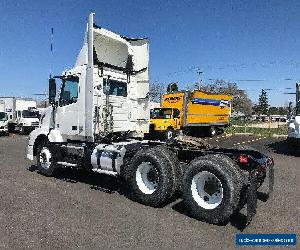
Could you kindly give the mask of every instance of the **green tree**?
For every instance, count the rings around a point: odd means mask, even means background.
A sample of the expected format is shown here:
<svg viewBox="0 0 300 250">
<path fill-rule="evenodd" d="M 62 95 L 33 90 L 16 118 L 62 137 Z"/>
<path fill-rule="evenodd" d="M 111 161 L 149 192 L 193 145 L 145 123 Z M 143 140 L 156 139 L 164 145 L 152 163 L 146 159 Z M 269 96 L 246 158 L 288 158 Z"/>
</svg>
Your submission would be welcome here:
<svg viewBox="0 0 300 250">
<path fill-rule="evenodd" d="M 161 96 L 164 92 L 164 88 L 162 84 L 158 82 L 151 82 L 149 88 L 149 97 L 151 102 L 158 102 L 159 104 Z"/>
<path fill-rule="evenodd" d="M 245 114 L 246 115 L 251 115 L 252 111 L 252 103 L 246 92 L 243 90 L 239 89 L 236 83 L 227 82 L 223 80 L 216 80 L 215 82 L 207 84 L 208 85 L 202 86 L 201 86 L 200 90 L 212 93 L 220 93 L 230 95 L 232 96 L 232 108 L 233 112 L 240 112 Z"/>
<path fill-rule="evenodd" d="M 272 115 L 278 115 L 279 113 L 279 108 L 277 107 L 270 107 L 269 110 L 269 114 Z"/>
<path fill-rule="evenodd" d="M 258 114 L 264 114 L 264 115 L 268 114 L 269 108 L 268 98 L 266 90 L 262 89 L 261 92 L 260 97 L 259 95 L 259 100 L 258 104 L 257 109 Z"/>
<path fill-rule="evenodd" d="M 177 92 L 178 91 L 178 87 L 177 83 L 170 83 L 169 85 L 168 83 L 167 90 L 168 93 L 173 92 Z"/>
</svg>

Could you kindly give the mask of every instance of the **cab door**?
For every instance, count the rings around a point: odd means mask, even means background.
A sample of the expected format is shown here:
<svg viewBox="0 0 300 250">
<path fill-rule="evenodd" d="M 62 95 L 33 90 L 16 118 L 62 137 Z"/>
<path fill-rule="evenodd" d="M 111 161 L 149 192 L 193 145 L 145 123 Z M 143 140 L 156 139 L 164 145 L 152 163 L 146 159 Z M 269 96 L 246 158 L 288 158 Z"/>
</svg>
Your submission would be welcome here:
<svg viewBox="0 0 300 250">
<path fill-rule="evenodd" d="M 74 139 L 79 133 L 79 126 L 78 128 L 79 123 L 78 118 L 78 104 L 79 82 L 79 78 L 75 76 L 70 76 L 62 80 L 62 84 L 60 96 L 56 114 L 55 127 L 58 131 L 59 130 L 65 140 L 70 139 Z"/>
<path fill-rule="evenodd" d="M 180 111 L 178 109 L 174 109 L 173 111 L 174 127 L 175 130 L 180 130 L 181 126 Z"/>
<path fill-rule="evenodd" d="M 21 115 L 21 111 L 15 111 L 15 122 L 14 129 L 17 131 L 19 131 L 20 125 Z"/>
<path fill-rule="evenodd" d="M 123 80 L 118 78 L 110 77 L 109 79 L 105 78 L 103 80 L 103 93 L 108 96 L 109 104 L 111 107 L 112 112 L 109 113 L 109 119 L 112 124 L 112 132 L 116 132 L 123 131 L 132 130 L 130 122 L 130 113 L 132 112 L 129 107 L 128 103 L 127 94 L 128 96 L 127 89 L 127 84 L 126 80 Z"/>
</svg>

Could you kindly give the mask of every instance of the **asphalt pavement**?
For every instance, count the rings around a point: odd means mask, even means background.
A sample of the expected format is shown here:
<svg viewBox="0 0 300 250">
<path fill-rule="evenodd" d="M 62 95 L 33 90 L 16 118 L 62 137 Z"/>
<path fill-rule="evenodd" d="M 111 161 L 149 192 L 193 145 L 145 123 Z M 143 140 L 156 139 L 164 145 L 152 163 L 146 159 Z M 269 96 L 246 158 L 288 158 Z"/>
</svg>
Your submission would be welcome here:
<svg viewBox="0 0 300 250">
<path fill-rule="evenodd" d="M 210 140 L 212 144 L 229 147 L 239 142 L 247 141 L 246 145 L 250 145 L 266 153 L 275 159 L 275 185 L 273 194 L 269 200 L 259 200 L 258 204 L 257 213 L 250 225 L 245 228 L 243 222 L 244 217 L 243 210 L 232 218 L 227 225 L 213 225 L 191 218 L 179 199 L 162 208 L 155 208 L 147 207 L 132 201 L 126 197 L 124 184 L 116 178 L 103 175 L 69 170 L 62 170 L 54 177 L 45 177 L 32 170 L 32 163 L 25 158 L 28 136 L 12 135 L 8 137 L 0 137 L 0 248 L 72 248 L 76 247 L 91 248 L 105 248 L 112 247 L 133 248 L 222 248 L 226 249 L 235 248 L 235 233 L 295 233 L 299 234 L 300 202 L 299 188 L 300 184 L 300 157 L 288 155 L 285 138 L 268 138 L 257 140 L 246 136 L 235 136 Z"/>
</svg>

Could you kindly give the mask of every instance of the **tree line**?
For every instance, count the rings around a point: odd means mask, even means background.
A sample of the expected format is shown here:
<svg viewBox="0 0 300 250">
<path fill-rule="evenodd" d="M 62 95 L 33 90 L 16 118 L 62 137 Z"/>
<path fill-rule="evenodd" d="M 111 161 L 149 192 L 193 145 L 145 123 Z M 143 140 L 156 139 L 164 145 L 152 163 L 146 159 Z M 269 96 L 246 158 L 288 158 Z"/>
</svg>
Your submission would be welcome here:
<svg viewBox="0 0 300 250">
<path fill-rule="evenodd" d="M 268 97 L 267 91 L 262 88 L 257 105 L 253 103 L 247 94 L 245 90 L 240 89 L 236 83 L 232 82 L 228 82 L 224 80 L 216 80 L 213 82 L 200 86 L 200 91 L 230 95 L 232 96 L 232 112 L 243 114 L 246 116 L 255 115 L 288 115 L 288 107 L 270 107 Z M 179 90 L 177 83 L 171 83 L 165 88 L 163 84 L 158 82 L 150 83 L 150 88 L 149 93 L 150 101 L 155 102 L 160 102 L 161 95 L 167 92 L 175 92 Z M 192 90 L 190 87 L 186 90 Z"/>
</svg>

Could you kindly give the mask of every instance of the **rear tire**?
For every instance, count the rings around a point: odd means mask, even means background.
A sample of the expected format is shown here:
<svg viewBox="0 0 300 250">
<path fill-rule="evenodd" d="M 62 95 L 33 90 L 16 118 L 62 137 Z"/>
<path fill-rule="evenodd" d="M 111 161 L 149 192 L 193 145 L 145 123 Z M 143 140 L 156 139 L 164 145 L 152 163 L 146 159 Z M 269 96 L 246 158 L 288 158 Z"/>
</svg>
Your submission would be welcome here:
<svg viewBox="0 0 300 250">
<path fill-rule="evenodd" d="M 298 145 L 294 142 L 288 138 L 287 139 L 287 145 L 288 153 L 292 155 L 296 156 L 300 155 L 300 152 L 299 145 Z"/>
<path fill-rule="evenodd" d="M 183 170 L 176 154 L 164 146 L 157 146 L 156 149 L 160 151 L 166 158 L 166 159 L 172 167 L 174 173 L 175 183 L 174 188 L 172 192 L 172 194 L 177 193 L 175 192 L 181 191 L 181 185 L 183 173 Z"/>
<path fill-rule="evenodd" d="M 160 147 L 155 147 L 144 150 L 143 149 L 136 153 L 129 166 L 124 166 L 123 175 L 128 185 L 131 198 L 142 204 L 154 207 L 160 207 L 166 204 L 175 193 L 177 191 L 179 184 L 179 170 L 176 169 L 176 158 L 172 160 L 172 155 L 166 148 L 159 146 Z"/>
<path fill-rule="evenodd" d="M 183 200 L 185 204 L 189 209 L 191 213 L 195 218 L 211 223 L 217 224 L 226 221 L 238 208 L 241 190 L 243 185 L 243 177 L 240 171 L 233 161 L 228 157 L 224 155 L 208 155 L 208 156 L 196 158 L 188 165 L 183 178 Z"/>
<path fill-rule="evenodd" d="M 8 125 L 8 129 L 9 133 L 14 133 L 15 131 L 15 125 L 13 123 L 9 123 Z"/>
<path fill-rule="evenodd" d="M 220 126 L 218 127 L 217 127 L 216 131 L 217 129 L 217 134 L 220 135 L 224 133 L 225 129 L 224 127 Z"/>
<path fill-rule="evenodd" d="M 296 150 L 295 151 L 295 147 L 291 142 L 287 141 L 287 145 L 288 151 L 290 154 L 294 155 Z"/>
<path fill-rule="evenodd" d="M 41 141 L 37 147 L 37 152 L 36 156 L 37 162 L 37 168 L 39 173 L 46 176 L 53 176 L 54 172 L 56 168 L 56 165 L 53 157 L 53 153 L 49 146 L 49 144 L 47 141 L 43 140 L 44 141 Z"/>
<path fill-rule="evenodd" d="M 217 132 L 214 126 L 212 126 L 208 128 L 208 135 L 209 137 L 213 137 L 217 135 Z"/>
</svg>

